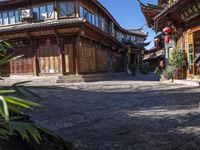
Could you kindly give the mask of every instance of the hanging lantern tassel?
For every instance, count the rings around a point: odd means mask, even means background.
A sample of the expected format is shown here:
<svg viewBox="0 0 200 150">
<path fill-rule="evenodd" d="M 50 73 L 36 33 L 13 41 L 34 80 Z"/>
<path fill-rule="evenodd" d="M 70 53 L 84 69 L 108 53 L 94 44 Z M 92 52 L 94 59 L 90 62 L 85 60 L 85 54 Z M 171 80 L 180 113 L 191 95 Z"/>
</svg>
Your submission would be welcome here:
<svg viewBox="0 0 200 150">
<path fill-rule="evenodd" d="M 168 43 L 171 41 L 170 37 L 171 36 L 167 35 L 165 37 L 165 42 Z"/>
</svg>

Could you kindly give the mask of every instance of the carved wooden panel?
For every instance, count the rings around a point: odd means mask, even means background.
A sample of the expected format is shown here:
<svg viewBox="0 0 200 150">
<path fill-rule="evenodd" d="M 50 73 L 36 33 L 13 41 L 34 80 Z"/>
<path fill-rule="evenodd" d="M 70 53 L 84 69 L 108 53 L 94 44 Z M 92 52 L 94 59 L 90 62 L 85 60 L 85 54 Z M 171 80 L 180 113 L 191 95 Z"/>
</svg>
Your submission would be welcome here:
<svg viewBox="0 0 200 150">
<path fill-rule="evenodd" d="M 21 57 L 16 60 L 11 62 L 10 65 L 10 73 L 13 74 L 32 74 L 33 72 L 33 51 L 31 47 L 19 47 L 21 48 L 16 48 L 15 50 L 16 56 L 18 56 L 22 55 L 22 57 Z"/>
<path fill-rule="evenodd" d="M 40 46 L 38 50 L 39 67 L 40 73 L 60 73 L 60 67 L 61 63 L 60 54 L 60 50 L 57 45 L 51 45 L 49 46 Z"/>
</svg>

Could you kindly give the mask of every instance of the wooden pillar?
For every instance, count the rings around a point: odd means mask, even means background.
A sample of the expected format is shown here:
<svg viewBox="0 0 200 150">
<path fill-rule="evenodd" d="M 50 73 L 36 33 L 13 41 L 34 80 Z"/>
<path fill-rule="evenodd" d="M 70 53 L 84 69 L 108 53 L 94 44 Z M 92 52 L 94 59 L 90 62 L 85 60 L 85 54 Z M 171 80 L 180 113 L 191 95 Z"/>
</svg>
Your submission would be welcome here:
<svg viewBox="0 0 200 150">
<path fill-rule="evenodd" d="M 59 56 L 59 68 L 60 66 L 59 70 L 60 68 L 60 73 L 63 75 L 65 75 L 65 70 L 64 55 L 64 48 L 62 43 L 63 41 L 62 42 L 61 38 L 56 30 L 54 30 L 54 35 L 55 33 L 58 48 Z"/>
<path fill-rule="evenodd" d="M 98 67 L 98 62 L 97 51 L 101 50 L 100 49 L 100 44 L 96 44 L 95 47 L 95 72 L 98 73 L 99 72 Z"/>
<path fill-rule="evenodd" d="M 31 34 L 27 33 L 27 35 L 29 39 L 31 46 L 33 54 L 33 75 L 38 76 L 39 69 L 38 68 L 38 62 L 37 55 L 38 51 L 37 53 L 38 46 L 37 42 L 33 37 Z"/>
<path fill-rule="evenodd" d="M 61 73 L 62 75 L 66 75 L 66 64 L 65 60 L 66 62 L 65 58 L 64 45 L 63 37 L 62 39 L 60 36 L 60 46 L 61 54 L 60 52 L 61 56 L 60 55 L 61 59 Z"/>
<path fill-rule="evenodd" d="M 74 65 L 75 63 L 74 67 L 75 73 L 76 75 L 80 74 L 80 63 L 79 52 L 81 48 L 81 45 L 80 34 L 78 34 L 75 39 L 74 46 Z"/>
<path fill-rule="evenodd" d="M 39 67 L 38 63 L 39 65 L 38 60 L 38 45 L 36 40 L 32 40 L 32 44 L 31 44 L 33 49 L 34 55 L 34 59 L 33 57 L 34 61 L 33 59 L 34 65 L 33 67 L 34 73 L 35 76 L 39 76 Z"/>
<path fill-rule="evenodd" d="M 138 53 L 137 55 L 138 63 L 137 61 L 138 65 L 138 69 L 137 72 L 141 71 L 140 70 L 140 55 Z"/>
<path fill-rule="evenodd" d="M 78 19 L 79 16 L 80 8 L 80 1 L 79 0 L 75 0 L 75 15 Z"/>
</svg>

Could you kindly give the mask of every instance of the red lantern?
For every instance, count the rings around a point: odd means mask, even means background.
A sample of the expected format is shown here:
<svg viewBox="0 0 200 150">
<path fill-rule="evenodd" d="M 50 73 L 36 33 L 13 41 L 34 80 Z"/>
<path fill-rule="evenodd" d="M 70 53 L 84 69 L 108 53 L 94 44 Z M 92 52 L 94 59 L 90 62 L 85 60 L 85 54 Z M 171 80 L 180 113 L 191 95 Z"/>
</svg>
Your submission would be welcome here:
<svg viewBox="0 0 200 150">
<path fill-rule="evenodd" d="M 164 33 L 167 34 L 171 33 L 172 31 L 172 29 L 168 27 L 165 27 L 163 30 Z"/>
<path fill-rule="evenodd" d="M 165 42 L 168 43 L 171 41 L 170 36 L 166 35 L 165 38 Z"/>
</svg>

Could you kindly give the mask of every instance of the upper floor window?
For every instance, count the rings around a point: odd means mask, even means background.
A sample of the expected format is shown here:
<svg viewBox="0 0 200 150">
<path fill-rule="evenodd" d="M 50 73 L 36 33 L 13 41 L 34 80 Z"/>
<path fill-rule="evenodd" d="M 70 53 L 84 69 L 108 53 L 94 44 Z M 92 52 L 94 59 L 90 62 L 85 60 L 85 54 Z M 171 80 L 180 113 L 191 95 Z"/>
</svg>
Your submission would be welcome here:
<svg viewBox="0 0 200 150">
<path fill-rule="evenodd" d="M 60 16 L 60 17 L 73 16 L 75 15 L 75 10 L 73 9 L 75 9 L 74 5 L 74 1 L 66 1 L 68 2 L 64 1 L 62 2 L 59 3 L 59 8 L 60 12 L 59 10 Z"/>
<path fill-rule="evenodd" d="M 54 8 L 53 4 L 46 4 L 48 5 L 44 5 L 37 7 L 33 7 L 32 10 L 33 14 L 35 15 L 37 20 L 44 20 L 50 18 L 48 19 L 56 17 L 55 16 L 54 12 Z"/>
<path fill-rule="evenodd" d="M 45 20 L 47 18 L 47 14 L 46 7 L 45 6 L 41 6 L 40 8 L 39 6 L 40 14 L 40 20 Z"/>
<path fill-rule="evenodd" d="M 53 4 L 51 5 L 47 5 L 47 18 L 54 18 L 54 8 Z"/>
<path fill-rule="evenodd" d="M 80 18 L 85 18 L 85 10 L 83 6 L 81 4 L 80 6 L 80 13 L 79 11 Z"/>
<path fill-rule="evenodd" d="M 131 36 L 131 41 L 135 41 L 136 39 L 136 37 L 135 36 Z"/>
<path fill-rule="evenodd" d="M 98 27 L 99 25 L 99 17 L 97 16 L 95 16 L 95 26 Z"/>
<path fill-rule="evenodd" d="M 89 22 L 97 27 L 99 26 L 99 17 L 92 12 L 88 10 L 81 5 L 80 6 L 80 10 L 79 14 L 81 18 L 84 18 Z"/>
<path fill-rule="evenodd" d="M 122 41 L 122 33 L 120 32 L 116 32 L 116 39 L 120 41 Z"/>
<path fill-rule="evenodd" d="M 5 25 L 9 24 L 9 17 L 7 12 L 3 12 L 5 13 L 2 13 L 3 24 Z"/>
<path fill-rule="evenodd" d="M 109 29 L 108 29 L 110 34 L 111 34 L 113 37 L 115 33 L 114 24 L 111 20 L 109 23 Z"/>
<path fill-rule="evenodd" d="M 135 40 L 136 42 L 140 43 L 144 43 L 144 38 L 140 37 L 136 37 Z"/>
<path fill-rule="evenodd" d="M 123 41 L 127 40 L 126 39 L 126 35 L 124 34 L 122 34 L 121 39 Z"/>
<path fill-rule="evenodd" d="M 32 11 L 35 16 L 37 20 L 40 20 L 40 12 L 39 14 L 40 10 L 39 12 L 39 7 L 35 7 L 31 9 L 33 10 Z"/>
<path fill-rule="evenodd" d="M 18 10 L 14 11 L 3 12 L 1 13 L 0 11 L 0 25 L 5 25 L 18 23 L 19 22 L 20 14 Z"/>
<path fill-rule="evenodd" d="M 102 31 L 106 31 L 106 26 L 105 19 L 101 17 L 101 29 Z"/>
</svg>

